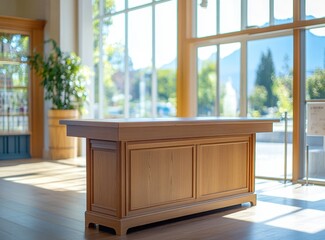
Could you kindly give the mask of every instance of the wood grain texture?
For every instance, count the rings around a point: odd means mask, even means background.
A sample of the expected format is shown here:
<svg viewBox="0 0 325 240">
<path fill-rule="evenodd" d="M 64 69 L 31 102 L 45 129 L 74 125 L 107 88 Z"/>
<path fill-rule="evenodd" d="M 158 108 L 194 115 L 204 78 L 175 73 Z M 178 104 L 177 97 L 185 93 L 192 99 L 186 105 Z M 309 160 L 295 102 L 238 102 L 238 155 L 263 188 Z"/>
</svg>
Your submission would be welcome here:
<svg viewBox="0 0 325 240">
<path fill-rule="evenodd" d="M 66 135 L 66 126 L 59 123 L 60 119 L 74 119 L 78 118 L 78 110 L 48 110 L 48 118 L 49 140 L 49 145 L 50 155 L 52 160 L 59 159 L 77 158 L 77 137 L 70 137 Z"/>
<path fill-rule="evenodd" d="M 130 207 L 129 211 L 145 208 L 149 208 L 153 206 L 168 204 L 177 201 L 189 199 L 194 197 L 194 177 L 195 177 L 193 168 L 195 163 L 193 146 L 189 146 L 185 147 L 173 147 L 157 149 L 150 149 L 132 150 L 130 153 L 130 177 L 129 181 L 130 187 Z"/>
<path fill-rule="evenodd" d="M 277 119 L 260 119 L 238 118 L 230 118 L 228 119 L 212 117 L 210 118 L 190 118 L 150 119 L 141 119 L 89 120 L 61 120 L 60 123 L 68 126 L 67 131 L 68 135 L 95 139 L 115 141 L 155 140 L 189 138 L 210 137 L 221 135 L 246 134 L 261 132 L 269 132 L 273 130 L 273 123 L 280 121 Z"/>
<path fill-rule="evenodd" d="M 249 167 L 248 142 L 234 142 L 229 143 L 223 143 L 204 145 L 199 147 L 198 172 L 199 190 L 200 190 L 199 197 L 214 197 L 234 194 L 234 191 L 239 192 L 248 192 Z"/>
<path fill-rule="evenodd" d="M 92 175 L 92 187 L 91 185 L 92 193 L 92 199 L 91 210 L 111 215 L 116 216 L 117 204 L 117 178 L 117 168 L 116 153 L 112 151 L 92 150 L 94 151 L 93 155 L 92 166 L 93 171 L 91 177 Z"/>
</svg>

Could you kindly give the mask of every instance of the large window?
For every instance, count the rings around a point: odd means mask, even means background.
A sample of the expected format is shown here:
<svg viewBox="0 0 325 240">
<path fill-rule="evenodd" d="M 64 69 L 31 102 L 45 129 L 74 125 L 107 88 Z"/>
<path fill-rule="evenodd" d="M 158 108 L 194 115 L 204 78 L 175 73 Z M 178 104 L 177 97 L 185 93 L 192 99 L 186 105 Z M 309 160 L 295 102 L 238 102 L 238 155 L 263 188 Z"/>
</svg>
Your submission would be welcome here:
<svg viewBox="0 0 325 240">
<path fill-rule="evenodd" d="M 312 21 L 319 25 L 319 19 L 324 17 L 323 2 L 315 0 L 302 1 L 284 0 L 263 0 L 231 1 L 215 0 L 202 7 L 202 1 L 197 0 L 195 5 L 196 9 L 195 30 L 192 40 L 196 49 L 196 67 L 197 107 L 196 112 L 198 116 L 217 116 L 266 117 L 277 118 L 281 121 L 274 125 L 273 133 L 265 133 L 257 134 L 256 155 L 256 174 L 261 177 L 280 178 L 291 178 L 293 174 L 294 164 L 299 166 L 299 178 L 303 178 L 305 168 L 303 151 L 305 147 L 301 140 L 297 141 L 295 153 L 300 153 L 294 163 L 294 130 L 304 139 L 305 129 L 305 116 L 294 114 L 295 111 L 305 113 L 303 102 L 304 98 L 297 101 L 294 110 L 294 96 L 299 96 L 293 89 L 306 89 L 306 101 L 324 101 L 324 92 L 323 71 L 325 66 L 324 33 L 324 27 L 313 27 Z M 314 163 L 324 158 L 324 137 L 307 136 L 306 141 L 310 146 L 311 168 L 310 176 L 316 178 L 325 178 L 325 165 L 321 166 Z M 302 10 L 299 21 L 294 20 L 294 9 L 300 9 L 297 3 L 301 3 Z M 303 24 L 300 30 L 294 27 L 299 24 L 306 19 L 310 25 L 305 30 Z M 298 39 L 302 46 L 294 52 L 294 37 Z M 303 123 L 294 125 L 294 116 L 299 116 L 298 122 Z M 306 79 L 300 72 L 305 70 Z M 294 76 L 299 77 L 294 81 Z M 211 23 L 209 28 L 207 22 Z"/>
<path fill-rule="evenodd" d="M 93 9 L 95 76 L 95 101 L 97 108 L 97 117 L 103 118 L 122 117 L 163 117 L 176 116 L 176 106 L 178 106 L 177 115 L 184 117 L 203 116 L 248 117 L 273 117 L 281 119 L 280 123 L 274 125 L 274 133 L 257 135 L 256 160 L 256 172 L 259 176 L 279 178 L 292 177 L 296 180 L 305 178 L 305 147 L 309 144 L 311 161 L 318 173 L 314 173 L 310 166 L 311 177 L 325 180 L 325 175 L 319 174 L 320 169 L 325 173 L 325 167 L 315 163 L 324 157 L 324 138 L 320 136 L 309 136 L 306 132 L 306 102 L 324 102 L 324 81 L 325 55 L 324 36 L 325 16 L 323 0 L 189 0 L 184 1 L 170 0 L 93 0 Z M 176 71 L 178 77 L 176 86 Z"/>
<path fill-rule="evenodd" d="M 131 117 L 164 117 L 176 115 L 176 76 L 177 54 L 177 0 L 158 1 L 148 0 L 137 1 L 133 0 L 124 1 L 98 0 L 93 0 L 93 24 L 95 36 L 94 46 L 95 74 L 95 103 L 96 109 L 95 116 L 102 118 Z"/>
</svg>

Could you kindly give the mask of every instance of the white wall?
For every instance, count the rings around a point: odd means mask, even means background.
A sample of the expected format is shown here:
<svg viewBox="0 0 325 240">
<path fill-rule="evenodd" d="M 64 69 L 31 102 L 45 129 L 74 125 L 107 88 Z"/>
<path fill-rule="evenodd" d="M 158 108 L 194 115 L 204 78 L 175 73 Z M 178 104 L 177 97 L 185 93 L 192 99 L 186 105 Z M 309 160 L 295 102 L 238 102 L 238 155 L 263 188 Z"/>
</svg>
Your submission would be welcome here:
<svg viewBox="0 0 325 240">
<path fill-rule="evenodd" d="M 60 9 L 60 45 L 62 50 L 65 51 L 69 51 L 78 52 L 78 44 L 77 40 L 78 36 L 78 4 L 76 0 L 61 0 Z"/>
<path fill-rule="evenodd" d="M 48 7 L 48 5 L 49 1 L 47 0 L 15 0 L 16 2 L 17 16 L 25 18 L 38 19 L 47 20 L 47 14 L 46 10 Z"/>
<path fill-rule="evenodd" d="M 47 19 L 46 8 L 48 8 L 48 6 L 49 0 L 0 0 L 0 15 L 5 16 L 11 16 L 25 18 L 46 20 Z"/>
<path fill-rule="evenodd" d="M 16 8 L 16 0 L 0 0 L 0 15 L 5 16 L 16 16 L 17 13 Z"/>
</svg>

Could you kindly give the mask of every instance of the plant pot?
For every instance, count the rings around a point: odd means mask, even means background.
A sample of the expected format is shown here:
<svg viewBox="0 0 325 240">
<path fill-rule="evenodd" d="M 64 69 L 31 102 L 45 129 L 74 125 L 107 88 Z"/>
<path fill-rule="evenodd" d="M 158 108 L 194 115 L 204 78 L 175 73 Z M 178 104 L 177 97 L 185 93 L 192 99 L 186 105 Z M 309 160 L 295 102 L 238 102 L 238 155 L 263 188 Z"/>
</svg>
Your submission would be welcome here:
<svg viewBox="0 0 325 240">
<path fill-rule="evenodd" d="M 75 158 L 77 157 L 77 137 L 68 137 L 66 130 L 66 125 L 59 124 L 60 119 L 74 119 L 78 118 L 78 110 L 49 110 L 48 113 L 49 140 L 50 156 L 52 160 L 62 159 Z"/>
</svg>

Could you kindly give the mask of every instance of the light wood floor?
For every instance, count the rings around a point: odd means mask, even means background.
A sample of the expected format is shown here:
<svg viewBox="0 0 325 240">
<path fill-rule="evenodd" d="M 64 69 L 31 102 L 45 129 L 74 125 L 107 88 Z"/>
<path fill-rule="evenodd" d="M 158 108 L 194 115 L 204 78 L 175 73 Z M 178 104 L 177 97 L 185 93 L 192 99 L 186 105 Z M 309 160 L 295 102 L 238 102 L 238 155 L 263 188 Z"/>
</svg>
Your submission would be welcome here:
<svg viewBox="0 0 325 240">
<path fill-rule="evenodd" d="M 305 186 L 288 184 L 284 185 L 278 182 L 256 180 L 256 190 L 258 194 L 258 201 L 257 206 L 251 207 L 247 204 L 193 216 L 141 227 L 130 229 L 127 236 L 121 237 L 115 236 L 112 230 L 103 228 L 99 229 L 84 229 L 85 196 L 85 168 L 83 159 L 52 161 L 38 160 L 22 160 L 0 161 L 0 240 L 20 240 L 67 239 L 72 240 L 87 239 L 104 240 L 108 239 L 149 240 L 192 240 L 196 239 L 211 240 L 219 239 L 226 240 L 274 240 L 279 239 L 308 240 L 312 239 L 325 240 L 325 188 L 318 186 Z"/>
</svg>

